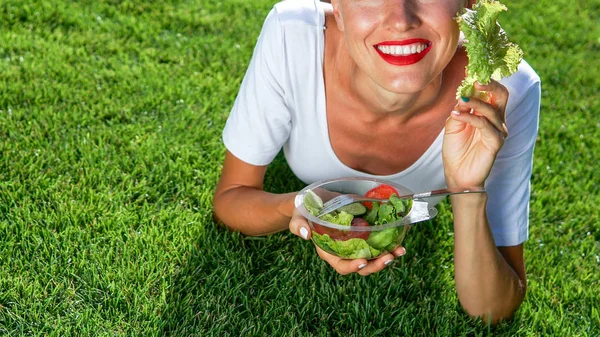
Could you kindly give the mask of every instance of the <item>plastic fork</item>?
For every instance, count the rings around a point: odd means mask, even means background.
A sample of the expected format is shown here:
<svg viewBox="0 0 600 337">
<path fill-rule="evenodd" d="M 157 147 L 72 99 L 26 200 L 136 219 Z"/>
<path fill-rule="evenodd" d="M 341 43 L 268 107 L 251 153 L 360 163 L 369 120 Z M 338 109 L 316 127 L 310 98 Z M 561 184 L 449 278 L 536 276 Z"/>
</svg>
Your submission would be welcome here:
<svg viewBox="0 0 600 337">
<path fill-rule="evenodd" d="M 334 211 L 346 205 L 358 202 L 368 201 L 371 202 L 388 203 L 389 199 L 370 198 L 353 194 L 343 194 L 329 200 L 323 204 L 323 207 L 317 215 L 319 217 L 323 215 Z M 452 195 L 456 194 L 479 193 L 483 193 L 487 191 L 483 189 L 451 188 L 444 189 L 435 190 L 414 194 L 409 194 L 398 196 L 401 199 L 410 199 L 417 200 L 431 197 Z"/>
</svg>

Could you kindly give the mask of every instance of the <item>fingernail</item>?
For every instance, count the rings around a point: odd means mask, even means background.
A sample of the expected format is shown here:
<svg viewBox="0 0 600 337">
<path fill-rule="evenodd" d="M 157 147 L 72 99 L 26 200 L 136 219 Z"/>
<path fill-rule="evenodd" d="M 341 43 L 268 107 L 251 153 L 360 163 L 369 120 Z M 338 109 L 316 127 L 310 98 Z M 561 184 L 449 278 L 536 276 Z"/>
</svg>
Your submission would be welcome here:
<svg viewBox="0 0 600 337">
<path fill-rule="evenodd" d="M 300 231 L 300 235 L 306 240 L 308 239 L 308 230 L 306 228 L 302 227 L 301 227 Z"/>
<path fill-rule="evenodd" d="M 400 256 L 402 256 L 406 254 L 406 249 L 402 247 L 400 250 L 399 255 Z"/>
<path fill-rule="evenodd" d="M 386 266 L 393 262 L 394 260 L 395 259 L 391 259 L 384 262 L 384 263 Z"/>
<path fill-rule="evenodd" d="M 470 98 L 463 96 L 461 96 L 461 99 L 465 102 L 469 102 L 470 100 Z"/>
<path fill-rule="evenodd" d="M 453 109 L 452 114 L 456 115 L 460 115 L 460 112 L 454 110 Z"/>
<path fill-rule="evenodd" d="M 365 263 L 364 263 L 360 265 L 359 264 L 358 269 L 362 269 L 368 265 Z"/>
</svg>

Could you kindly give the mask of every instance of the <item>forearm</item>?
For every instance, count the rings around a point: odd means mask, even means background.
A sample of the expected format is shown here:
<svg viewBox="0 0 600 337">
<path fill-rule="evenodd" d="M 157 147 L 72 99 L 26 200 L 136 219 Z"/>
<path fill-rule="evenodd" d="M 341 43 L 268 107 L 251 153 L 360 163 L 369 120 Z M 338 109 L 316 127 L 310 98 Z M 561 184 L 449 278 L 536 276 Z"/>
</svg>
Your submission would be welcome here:
<svg viewBox="0 0 600 337">
<path fill-rule="evenodd" d="M 480 316 L 486 321 L 494 323 L 503 318 L 510 318 L 523 301 L 525 294 L 525 280 L 521 280 L 516 272 L 509 265 L 496 247 L 487 218 L 485 208 L 488 195 L 482 194 L 452 196 L 451 200 L 454 217 L 455 243 L 455 278 L 458 296 L 462 306 L 471 316 Z"/>
<path fill-rule="evenodd" d="M 294 208 L 294 200 L 296 193 L 278 194 L 269 193 L 255 188 L 250 187 L 240 186 L 228 190 L 215 195 L 214 208 L 214 215 L 217 220 L 225 224 L 230 228 L 241 232 L 246 235 L 257 236 L 270 234 L 283 230 L 287 228 Z"/>
</svg>

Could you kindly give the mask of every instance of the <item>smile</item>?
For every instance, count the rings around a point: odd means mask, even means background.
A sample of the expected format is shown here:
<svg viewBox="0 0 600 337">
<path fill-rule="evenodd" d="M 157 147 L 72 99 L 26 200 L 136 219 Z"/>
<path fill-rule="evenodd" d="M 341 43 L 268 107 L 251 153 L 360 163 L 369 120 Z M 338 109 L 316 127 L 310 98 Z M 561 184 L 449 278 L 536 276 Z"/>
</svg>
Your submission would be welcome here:
<svg viewBox="0 0 600 337">
<path fill-rule="evenodd" d="M 377 46 L 380 51 L 385 54 L 397 56 L 406 56 L 414 54 L 419 53 L 426 49 L 429 46 L 426 44 L 419 43 L 415 44 L 402 46 L 398 45 L 394 46 L 383 45 Z"/>
<path fill-rule="evenodd" d="M 397 41 L 388 41 L 380 43 L 374 46 L 379 55 L 383 58 L 384 61 L 393 65 L 401 66 L 413 64 L 419 62 L 431 50 L 432 42 L 422 39 L 409 39 L 411 40 Z"/>
</svg>

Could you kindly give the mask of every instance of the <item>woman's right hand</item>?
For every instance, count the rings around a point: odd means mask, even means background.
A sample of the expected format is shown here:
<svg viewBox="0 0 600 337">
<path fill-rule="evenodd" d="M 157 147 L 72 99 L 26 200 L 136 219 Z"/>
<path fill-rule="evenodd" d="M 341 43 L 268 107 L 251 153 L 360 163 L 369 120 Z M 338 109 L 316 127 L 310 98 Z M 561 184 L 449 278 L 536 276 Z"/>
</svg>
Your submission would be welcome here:
<svg viewBox="0 0 600 337">
<path fill-rule="evenodd" d="M 343 259 L 339 257 L 324 251 L 315 245 L 318 254 L 321 258 L 335 269 L 340 275 L 346 275 L 355 272 L 363 276 L 366 276 L 381 271 L 397 257 L 404 255 L 406 251 L 403 247 L 396 248 L 392 253 L 383 255 L 374 260 L 358 259 L 351 260 L 347 259 Z M 306 219 L 302 216 L 298 210 L 294 210 L 292 217 L 289 224 L 289 228 L 292 233 L 306 240 L 310 240 L 311 234 L 310 227 Z"/>
</svg>

